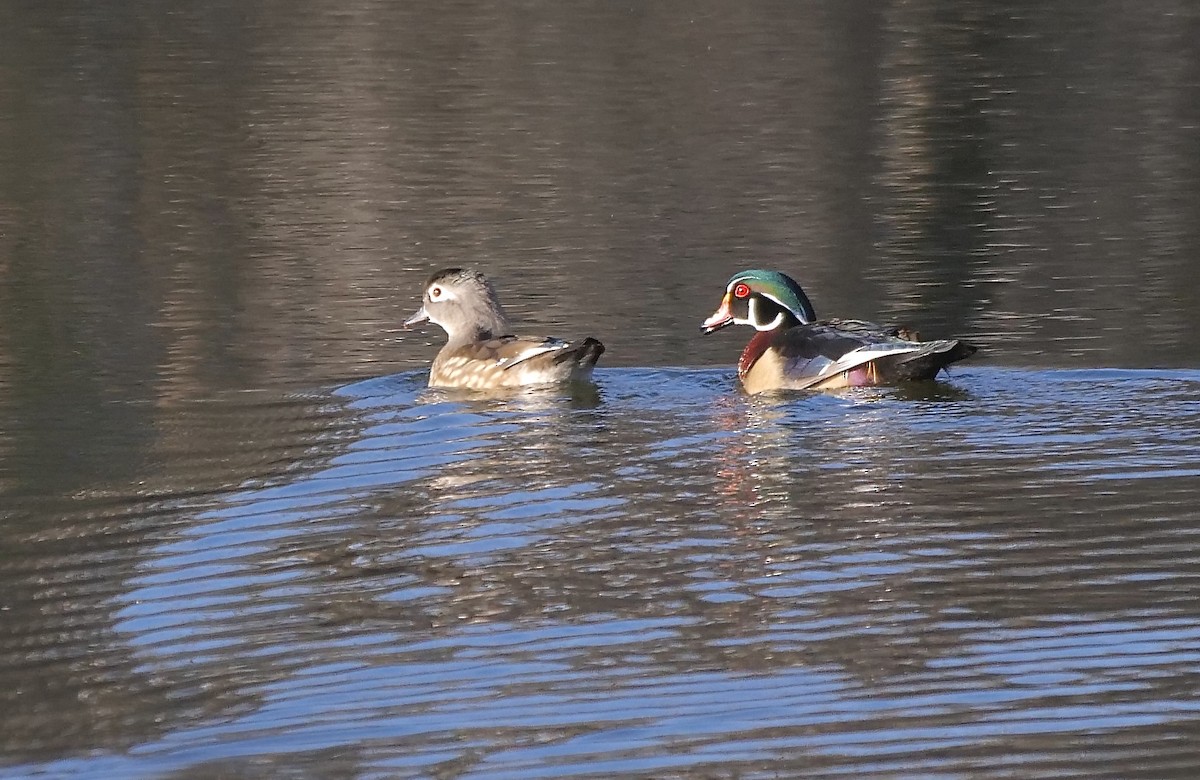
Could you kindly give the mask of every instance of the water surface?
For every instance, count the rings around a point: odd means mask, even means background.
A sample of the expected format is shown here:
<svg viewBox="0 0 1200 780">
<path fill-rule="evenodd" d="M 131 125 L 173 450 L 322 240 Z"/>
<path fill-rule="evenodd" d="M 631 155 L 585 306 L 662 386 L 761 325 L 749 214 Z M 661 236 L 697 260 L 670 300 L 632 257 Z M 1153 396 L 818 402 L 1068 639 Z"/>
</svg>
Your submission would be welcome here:
<svg viewBox="0 0 1200 780">
<path fill-rule="evenodd" d="M 217 3 L 178 9 L 134 0 L 90 8 L 0 3 L 0 276 L 0 777 L 1036 777 L 1195 777 L 1198 758 L 1200 408 L 1197 155 L 1200 14 L 1183 1 L 1054 8 L 1035 3 L 922 2 L 569 4 Z M 749 266 L 783 268 L 802 282 L 820 314 L 908 323 L 929 337 L 962 335 L 983 347 L 935 385 L 749 398 L 737 390 L 732 367 L 748 333 L 698 334 L 732 273 Z M 423 376 L 440 334 L 397 331 L 433 269 L 473 264 L 493 275 L 523 331 L 598 336 L 609 346 L 593 387 L 486 398 L 425 389 Z"/>
<path fill-rule="evenodd" d="M 214 399 L 203 415 L 269 432 L 286 474 L 263 453 L 242 484 L 186 491 L 166 477 L 121 495 L 81 496 L 64 504 L 27 503 L 14 519 L 55 513 L 56 526 L 20 536 L 3 570 L 22 635 L 8 642 L 4 666 L 14 674 L 3 733 L 15 776 L 131 776 L 309 769 L 356 776 L 538 776 L 849 771 L 856 773 L 1040 773 L 1068 761 L 1080 773 L 1103 774 L 1112 758 L 1168 769 L 1189 767 L 1199 641 L 1194 576 L 1200 545 L 1192 514 L 1200 471 L 1200 373 L 1178 371 L 1028 371 L 976 368 L 932 386 L 754 398 L 738 395 L 726 370 L 601 370 L 595 394 L 533 392 L 505 401 L 464 399 L 424 389 L 417 373 L 384 377 L 305 396 Z"/>
</svg>

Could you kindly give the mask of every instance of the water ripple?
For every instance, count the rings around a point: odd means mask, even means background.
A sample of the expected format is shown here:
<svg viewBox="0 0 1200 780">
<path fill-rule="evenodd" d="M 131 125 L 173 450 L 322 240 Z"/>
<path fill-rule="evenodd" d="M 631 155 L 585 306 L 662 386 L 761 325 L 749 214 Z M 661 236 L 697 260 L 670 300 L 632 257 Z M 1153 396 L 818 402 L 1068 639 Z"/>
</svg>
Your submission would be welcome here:
<svg viewBox="0 0 1200 780">
<path fill-rule="evenodd" d="M 1102 773 L 1107 757 L 1146 758 L 1139 734 L 1184 734 L 1200 715 L 1191 695 L 1200 658 L 1194 570 L 1200 559 L 1200 536 L 1191 519 L 1200 437 L 1200 382 L 1189 372 L 1035 372 L 977 368 L 957 374 L 954 385 L 749 398 L 734 392 L 726 371 L 599 371 L 596 396 L 550 391 L 488 400 L 429 392 L 411 374 L 347 386 L 326 397 L 296 396 L 295 415 L 319 415 L 305 459 L 226 491 L 155 489 L 139 500 L 109 496 L 73 522 L 126 528 L 93 555 L 122 562 L 101 574 L 67 553 L 6 562 L 0 574 L 27 579 L 62 561 L 58 593 L 41 591 L 46 615 L 5 646 L 6 659 L 71 646 L 69 632 L 103 633 L 108 660 L 78 672 L 81 697 L 111 697 L 112 682 L 133 679 L 129 705 L 111 704 L 124 733 L 143 735 L 121 749 L 0 770 L 0 776 L 136 776 L 258 764 L 329 766 L 330 754 L 352 749 L 361 776 L 549 777 L 615 775 L 761 774 L 760 769 L 856 774 L 1021 773 L 1065 761 Z M 271 415 L 286 438 L 303 429 L 280 410 L 245 399 L 227 409 L 232 421 Z M 79 596 L 88 590 L 106 605 L 98 612 Z"/>
</svg>

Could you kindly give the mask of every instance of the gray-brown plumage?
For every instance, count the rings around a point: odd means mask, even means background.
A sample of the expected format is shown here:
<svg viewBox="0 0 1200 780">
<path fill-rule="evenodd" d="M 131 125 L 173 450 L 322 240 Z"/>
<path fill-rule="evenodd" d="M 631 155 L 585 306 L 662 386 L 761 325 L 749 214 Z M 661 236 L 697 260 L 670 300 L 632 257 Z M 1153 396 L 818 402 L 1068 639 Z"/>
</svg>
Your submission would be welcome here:
<svg viewBox="0 0 1200 780">
<path fill-rule="evenodd" d="M 584 380 L 590 379 L 593 367 L 605 349 L 602 343 L 591 337 L 571 342 L 553 338 L 514 335 L 492 284 L 483 274 L 471 269 L 449 268 L 433 273 L 426 285 L 421 308 L 404 323 L 406 327 L 429 320 L 445 329 L 448 341 L 435 358 L 430 369 L 429 386 L 483 390 Z"/>
</svg>

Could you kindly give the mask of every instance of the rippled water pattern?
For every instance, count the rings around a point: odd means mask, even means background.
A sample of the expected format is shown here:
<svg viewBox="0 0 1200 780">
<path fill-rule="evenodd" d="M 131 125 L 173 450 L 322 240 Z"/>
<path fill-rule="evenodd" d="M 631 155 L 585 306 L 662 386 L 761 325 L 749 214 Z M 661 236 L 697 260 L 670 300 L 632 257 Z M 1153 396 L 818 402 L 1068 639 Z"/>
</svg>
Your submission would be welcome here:
<svg viewBox="0 0 1200 780">
<path fill-rule="evenodd" d="M 531 392 L 509 400 L 465 398 L 423 388 L 420 374 L 397 375 L 285 400 L 226 399 L 216 411 L 249 427 L 284 418 L 315 445 L 283 474 L 212 494 L 115 496 L 78 513 L 63 507 L 63 529 L 103 519 L 115 530 L 68 571 L 22 555 L 6 557 L 3 576 L 26 581 L 44 615 L 40 635 L 5 642 L 1 661 L 11 668 L 48 632 L 59 649 L 37 665 L 80 703 L 68 713 L 27 702 L 1 716 L 9 777 L 277 776 L 318 766 L 323 777 L 766 777 L 821 774 L 1024 777 L 1059 773 L 1109 777 L 1113 758 L 1159 777 L 1194 769 L 1200 659 L 1200 534 L 1194 508 L 1200 498 L 1200 372 L 973 370 L 934 386 L 750 399 L 736 392 L 727 370 L 601 370 L 596 392 Z M 120 733 L 125 748 L 40 761 L 90 730 L 97 745 Z"/>
<path fill-rule="evenodd" d="M 761 780 L 796 777 L 1200 778 L 1200 284 L 1200 154 L 1200 4 L 1186 0 L 1092 3 L 960 0 L 521 2 L 343 0 L 57 3 L 0 1 L 0 701 L 0 778 L 699 778 Z M 867 318 L 979 343 L 980 351 L 939 385 L 749 399 L 731 376 L 748 329 L 699 334 L 734 271 L 778 267 L 801 282 L 821 317 Z M 441 332 L 399 329 L 434 269 L 476 265 L 492 277 L 519 332 L 603 340 L 597 387 L 480 399 L 423 388 Z"/>
</svg>

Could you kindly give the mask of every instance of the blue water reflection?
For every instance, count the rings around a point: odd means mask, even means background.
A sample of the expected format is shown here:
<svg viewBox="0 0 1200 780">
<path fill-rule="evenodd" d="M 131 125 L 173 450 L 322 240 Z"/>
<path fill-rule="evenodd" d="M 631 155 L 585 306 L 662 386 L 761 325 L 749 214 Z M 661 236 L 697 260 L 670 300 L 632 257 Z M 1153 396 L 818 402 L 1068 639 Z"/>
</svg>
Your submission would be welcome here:
<svg viewBox="0 0 1200 780">
<path fill-rule="evenodd" d="M 684 774 L 718 767 L 803 765 L 907 774 L 962 770 L 987 757 L 1010 769 L 1041 760 L 1029 740 L 1087 744 L 1150 728 L 1177 728 L 1200 714 L 1181 682 L 1200 659 L 1200 631 L 1185 582 L 1200 556 L 1196 533 L 1171 507 L 1194 489 L 1197 376 L 1187 372 L 1029 372 L 975 368 L 914 400 L 912 388 L 750 398 L 735 393 L 726 371 L 607 370 L 598 373 L 598 403 L 551 390 L 509 398 L 447 398 L 424 389 L 417 374 L 342 386 L 324 401 L 342 407 L 335 439 L 291 477 L 182 506 L 121 594 L 116 626 L 138 665 L 187 714 L 172 728 L 121 753 L 24 766 L 47 777 L 145 776 L 255 763 L 327 765 L 329 751 L 350 751 L 360 776 L 452 771 L 462 777 L 557 777 L 604 772 Z M 1150 406 L 1133 448 L 1125 415 Z M 1112 471 L 1143 473 L 1143 479 L 1109 480 Z M 1146 551 L 1174 550 L 1148 566 Z"/>
</svg>

